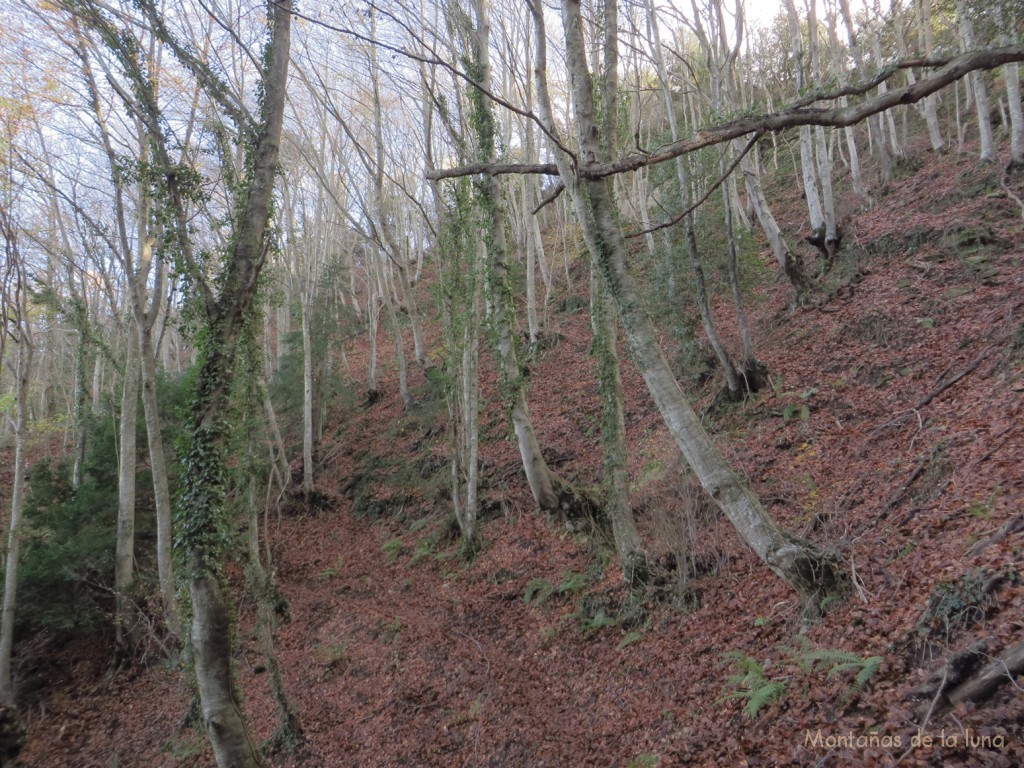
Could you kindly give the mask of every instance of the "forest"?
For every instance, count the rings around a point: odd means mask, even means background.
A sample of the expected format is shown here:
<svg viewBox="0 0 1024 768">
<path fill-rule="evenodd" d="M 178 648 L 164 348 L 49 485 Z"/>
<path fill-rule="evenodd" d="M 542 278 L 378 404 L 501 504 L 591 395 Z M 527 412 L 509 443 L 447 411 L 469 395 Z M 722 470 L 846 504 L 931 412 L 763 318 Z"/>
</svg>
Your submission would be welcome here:
<svg viewBox="0 0 1024 768">
<path fill-rule="evenodd" d="M 758 766 L 1016 766 L 1024 763 L 1024 233 L 1024 7 L 1019 0 L 353 0 L 5 0 L 0 6 L 0 504 L 3 598 L 0 620 L 0 766 Z"/>
</svg>

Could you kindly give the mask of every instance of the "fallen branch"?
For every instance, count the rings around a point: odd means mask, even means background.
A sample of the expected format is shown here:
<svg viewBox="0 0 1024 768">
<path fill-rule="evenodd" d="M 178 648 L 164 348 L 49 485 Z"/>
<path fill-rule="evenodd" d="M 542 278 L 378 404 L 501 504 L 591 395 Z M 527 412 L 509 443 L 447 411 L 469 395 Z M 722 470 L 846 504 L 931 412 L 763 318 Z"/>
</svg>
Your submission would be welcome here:
<svg viewBox="0 0 1024 768">
<path fill-rule="evenodd" d="M 937 387 L 930 393 L 915 405 L 914 410 L 919 409 L 927 405 L 938 396 L 962 379 L 974 372 L 987 357 L 995 350 L 996 346 L 992 345 L 985 349 L 963 370 Z"/>
<path fill-rule="evenodd" d="M 978 702 L 986 700 L 995 694 L 998 688 L 1008 682 L 1018 687 L 1015 678 L 1024 673 L 1024 640 L 997 657 L 979 673 L 968 678 L 947 693 L 946 697 L 951 707 L 964 702 Z"/>
<path fill-rule="evenodd" d="M 1024 530 L 1024 512 L 1004 525 L 992 536 L 987 539 L 975 543 L 964 555 L 968 557 L 975 555 L 993 545 L 1001 542 L 1011 535 Z"/>
<path fill-rule="evenodd" d="M 844 107 L 793 107 L 777 113 L 747 117 L 706 129 L 665 145 L 648 154 L 636 154 L 609 162 L 593 162 L 577 164 L 576 170 L 581 178 L 598 179 L 658 164 L 695 151 L 759 132 L 779 132 L 791 128 L 809 125 L 841 128 L 854 125 L 872 116 L 896 106 L 914 104 L 974 71 L 993 69 L 1005 64 L 1024 60 L 1024 44 L 970 51 L 954 58 L 933 74 L 901 88 L 892 89 L 856 104 Z M 485 173 L 499 174 L 519 172 L 552 175 L 559 175 L 555 163 L 515 164 L 519 171 L 507 164 L 473 164 L 450 169 L 428 171 L 424 176 L 434 180 Z M 827 98 L 827 94 L 816 94 L 815 101 Z M 897 70 L 889 68 L 886 77 Z M 938 63 L 919 61 L 914 63 Z"/>
</svg>

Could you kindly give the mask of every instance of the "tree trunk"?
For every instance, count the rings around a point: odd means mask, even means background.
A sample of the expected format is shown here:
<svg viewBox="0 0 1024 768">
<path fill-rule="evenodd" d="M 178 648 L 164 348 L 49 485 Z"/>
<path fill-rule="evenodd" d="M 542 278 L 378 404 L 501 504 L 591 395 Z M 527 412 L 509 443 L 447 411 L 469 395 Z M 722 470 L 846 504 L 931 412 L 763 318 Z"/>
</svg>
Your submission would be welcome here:
<svg viewBox="0 0 1024 768">
<path fill-rule="evenodd" d="M 213 573 L 214 565 L 199 558 L 190 563 L 195 572 L 189 583 L 192 611 L 191 635 L 196 682 L 202 704 L 204 719 L 213 748 L 217 765 L 221 768 L 254 768 L 261 765 L 257 746 L 253 743 L 246 727 L 240 700 L 234 681 L 231 666 L 231 623 L 220 585 Z"/>
<path fill-rule="evenodd" d="M 307 502 L 312 497 L 314 485 L 313 446 L 314 441 L 313 430 L 314 392 L 312 333 L 310 316 L 312 301 L 305 301 L 301 309 L 301 323 L 303 347 L 303 482 L 302 489 Z M 309 298 L 305 291 L 303 295 Z"/>
<path fill-rule="evenodd" d="M 135 643 L 134 630 L 137 616 L 133 593 L 135 581 L 135 519 L 137 447 L 136 443 L 139 373 L 139 353 L 134 331 L 130 329 L 127 341 L 119 433 L 118 512 L 114 583 L 116 605 L 115 612 L 115 667 L 131 658 Z"/>
<path fill-rule="evenodd" d="M 24 508 L 27 467 L 27 442 L 29 423 L 29 384 L 33 353 L 33 343 L 28 325 L 27 308 L 24 297 L 27 287 L 23 279 L 18 279 L 21 304 L 15 309 L 19 331 L 16 376 L 17 415 L 15 429 L 15 455 L 10 514 L 8 529 L 3 600 L 0 618 L 0 706 L 11 706 L 15 705 L 15 693 L 11 673 L 11 666 L 14 638 L 17 580 L 21 539 L 22 517 Z M 24 278 L 23 266 L 19 263 L 14 267 L 21 272 L 20 277 Z M 5 232 L 9 239 L 13 236 Z"/>
<path fill-rule="evenodd" d="M 262 73 L 263 99 L 262 120 L 257 124 L 241 124 L 238 129 L 249 134 L 253 144 L 251 164 L 237 210 L 233 246 L 227 255 L 218 295 L 207 302 L 207 332 L 200 351 L 196 388 L 189 421 L 190 440 L 179 499 L 179 534 L 192 609 L 192 650 L 203 715 L 219 768 L 253 768 L 261 763 L 257 747 L 250 739 L 232 675 L 231 623 L 218 575 L 227 536 L 224 503 L 224 420 L 234 376 L 239 339 L 248 320 L 265 259 L 274 183 L 278 168 L 289 57 L 292 1 L 280 0 L 268 7 L 271 38 Z M 150 21 L 156 21 L 156 7 L 149 6 Z M 184 242 L 188 231 L 177 232 Z"/>
<path fill-rule="evenodd" d="M 603 410 L 601 435 L 604 452 L 605 483 L 608 493 L 607 512 L 614 544 L 622 565 L 624 580 L 632 587 L 646 581 L 647 566 L 629 497 L 629 480 L 627 464 L 628 446 L 626 435 L 622 385 L 617 342 L 618 326 L 615 307 L 606 294 L 604 282 L 594 272 L 591 283 L 591 302 L 593 334 L 593 353 L 597 363 L 601 399 Z"/>
<path fill-rule="evenodd" d="M 171 528 L 172 506 L 156 389 L 156 366 L 155 351 L 152 347 L 151 329 L 145 318 L 136 317 L 136 326 L 141 363 L 142 379 L 142 398 L 155 500 L 157 528 L 157 559 L 159 583 L 165 619 L 168 627 L 173 635 L 180 638 L 182 630 L 175 603 L 176 588 L 174 576 L 172 553 L 173 534 Z"/>
<path fill-rule="evenodd" d="M 685 398 L 658 343 L 655 328 L 645 312 L 636 282 L 626 265 L 627 250 L 617 218 L 616 205 L 607 180 L 577 179 L 565 155 L 555 152 L 561 177 L 572 197 L 586 244 L 611 296 L 615 299 L 630 345 L 651 394 L 677 446 L 705 488 L 757 556 L 816 607 L 841 584 L 840 572 L 833 557 L 784 532 L 762 506 L 744 479 L 729 467 Z M 566 60 L 575 111 L 575 124 L 582 158 L 589 164 L 601 160 L 600 132 L 594 120 L 593 84 L 587 67 L 581 20 L 580 0 L 564 0 L 562 16 L 566 42 Z M 542 11 L 534 10 L 538 49 L 537 75 L 542 114 L 549 130 L 555 131 L 546 84 L 542 82 L 545 65 L 541 46 L 546 45 Z"/>
<path fill-rule="evenodd" d="M 748 198 L 756 216 L 767 238 L 777 262 L 796 292 L 798 301 L 806 287 L 806 280 L 799 257 L 791 251 L 765 197 L 760 182 L 760 175 L 755 160 L 748 155 L 741 160 L 740 168 L 743 175 Z"/>
<path fill-rule="evenodd" d="M 994 137 L 991 120 L 988 94 L 983 72 L 975 70 L 970 73 L 969 79 L 974 96 L 978 127 L 980 148 L 979 152 L 982 162 L 995 163 Z M 971 9 L 964 0 L 957 0 L 957 17 L 965 50 L 971 50 L 975 47 L 974 27 L 970 15 Z"/>
<path fill-rule="evenodd" d="M 1022 109 L 1019 66 L 1015 63 L 1004 66 L 1004 70 L 1010 118 L 1011 158 L 1012 163 L 1019 166 L 1024 164 L 1024 113 Z"/>
<path fill-rule="evenodd" d="M 481 203 L 484 210 L 486 233 L 481 240 L 487 262 L 484 286 L 495 330 L 496 344 L 503 384 L 508 394 L 511 416 L 525 473 L 536 503 L 543 511 L 558 511 L 560 501 L 558 483 L 543 457 L 531 420 L 526 395 L 526 384 L 520 365 L 513 332 L 514 314 L 513 300 L 508 272 L 504 209 L 501 186 L 496 177 L 488 175 L 481 180 Z M 480 160 L 493 163 L 495 156 L 495 125 L 491 101 L 479 91 L 474 91 L 474 121 L 477 134 Z M 486 9 L 486 0 L 474 0 L 477 22 L 474 56 L 481 86 L 490 92 L 489 39 L 489 22 Z"/>
<path fill-rule="evenodd" d="M 714 322 L 703 268 L 699 255 L 692 212 L 684 217 L 685 234 L 690 265 L 694 273 L 694 292 L 704 330 L 724 373 L 728 390 L 732 393 L 739 393 L 741 389 L 740 379 L 732 360 L 719 337 Z M 661 50 L 660 35 L 654 0 L 647 0 L 648 24 L 652 39 L 652 52 L 659 79 L 673 142 L 681 137 L 669 82 L 669 75 Z M 680 156 L 675 159 L 676 176 L 682 209 L 690 208 L 689 176 L 687 170 L 688 157 Z"/>
</svg>

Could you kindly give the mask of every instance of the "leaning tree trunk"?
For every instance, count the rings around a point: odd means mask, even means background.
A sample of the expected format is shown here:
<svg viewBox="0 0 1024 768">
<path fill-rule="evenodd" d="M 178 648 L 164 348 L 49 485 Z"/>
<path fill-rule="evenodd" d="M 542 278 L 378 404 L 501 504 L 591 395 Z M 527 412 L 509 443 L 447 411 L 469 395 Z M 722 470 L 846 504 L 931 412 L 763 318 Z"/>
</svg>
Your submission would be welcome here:
<svg viewBox="0 0 1024 768">
<path fill-rule="evenodd" d="M 563 18 L 566 40 L 566 58 L 581 158 L 585 158 L 577 174 L 563 154 L 555 153 L 560 175 L 570 193 L 588 248 L 609 293 L 614 298 L 633 353 L 649 390 L 677 446 L 703 486 L 757 556 L 815 606 L 839 587 L 842 578 L 834 557 L 786 533 L 765 510 L 744 478 L 731 468 L 692 409 L 675 378 L 658 342 L 654 325 L 644 309 L 639 289 L 625 261 L 628 252 L 618 220 L 616 205 L 608 179 L 586 178 L 587 165 L 601 161 L 600 132 L 594 118 L 593 86 L 587 63 L 582 29 L 580 0 L 563 0 Z M 542 114 L 549 131 L 555 130 L 544 74 L 544 47 L 546 43 L 542 11 L 534 9 L 538 48 L 537 74 Z"/>
</svg>

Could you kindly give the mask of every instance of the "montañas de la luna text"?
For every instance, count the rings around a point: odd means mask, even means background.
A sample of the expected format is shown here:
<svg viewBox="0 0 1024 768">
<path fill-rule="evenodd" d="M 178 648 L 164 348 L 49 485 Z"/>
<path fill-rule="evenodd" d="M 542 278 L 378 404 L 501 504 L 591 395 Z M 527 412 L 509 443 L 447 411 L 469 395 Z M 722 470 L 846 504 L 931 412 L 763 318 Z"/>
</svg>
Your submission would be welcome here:
<svg viewBox="0 0 1024 768">
<path fill-rule="evenodd" d="M 1001 734 L 983 735 L 968 728 L 963 731 L 948 732 L 944 729 L 937 734 L 919 732 L 908 739 L 901 734 L 855 733 L 851 731 L 845 734 L 839 733 L 824 734 L 821 729 L 805 731 L 804 746 L 827 749 L 845 748 L 850 749 L 881 748 L 901 749 L 908 741 L 911 748 L 926 748 L 936 746 L 951 748 L 964 747 L 970 749 L 1004 749 L 1006 745 L 1006 736 Z"/>
</svg>

